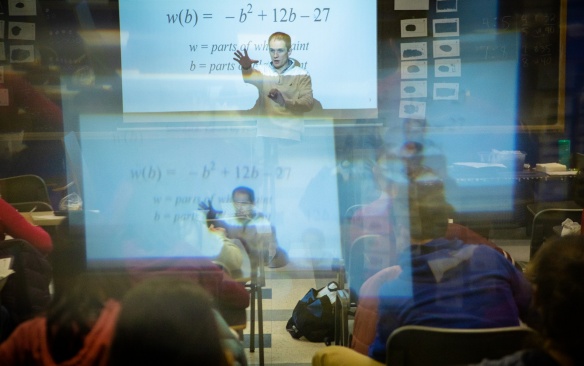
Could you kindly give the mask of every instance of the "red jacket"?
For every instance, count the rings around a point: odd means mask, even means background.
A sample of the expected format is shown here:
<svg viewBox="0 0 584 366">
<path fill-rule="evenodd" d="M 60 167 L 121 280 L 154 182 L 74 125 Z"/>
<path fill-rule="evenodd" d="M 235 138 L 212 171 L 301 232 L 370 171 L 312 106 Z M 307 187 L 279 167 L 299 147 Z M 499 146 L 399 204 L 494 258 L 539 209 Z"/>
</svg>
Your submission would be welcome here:
<svg viewBox="0 0 584 366">
<path fill-rule="evenodd" d="M 47 338 L 46 318 L 38 317 L 20 324 L 7 340 L 0 344 L 0 359 L 3 365 L 25 365 L 52 366 L 56 365 L 50 353 Z M 116 322 L 121 306 L 116 300 L 108 300 L 105 305 L 98 319 L 85 339 L 83 348 L 72 358 L 57 365 L 63 366 L 94 366 L 107 364 L 107 357 L 113 336 Z"/>
<path fill-rule="evenodd" d="M 25 240 L 39 250 L 41 253 L 46 254 L 50 253 L 53 249 L 52 240 L 49 234 L 42 228 L 31 224 L 12 206 L 2 199 L 0 197 L 0 240 L 4 240 L 6 234 L 10 235 L 12 238 Z"/>
</svg>

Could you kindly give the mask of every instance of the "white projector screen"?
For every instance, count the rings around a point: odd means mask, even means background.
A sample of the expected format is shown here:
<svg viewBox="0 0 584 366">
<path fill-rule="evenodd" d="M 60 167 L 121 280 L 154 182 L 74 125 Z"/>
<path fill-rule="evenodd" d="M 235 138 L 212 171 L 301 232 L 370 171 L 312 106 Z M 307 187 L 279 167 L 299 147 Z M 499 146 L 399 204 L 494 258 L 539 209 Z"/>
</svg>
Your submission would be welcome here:
<svg viewBox="0 0 584 366">
<path fill-rule="evenodd" d="M 316 3 L 310 0 L 292 1 L 275 1 L 259 0 L 244 2 L 233 0 L 213 1 L 201 1 L 119 0 L 124 113 L 175 112 L 219 112 L 234 116 L 253 107 L 258 95 L 257 88 L 243 82 L 239 65 L 233 58 L 234 51 L 247 49 L 251 58 L 257 59 L 261 65 L 270 62 L 267 39 L 275 31 L 287 32 L 292 38 L 292 52 L 290 57 L 295 59 L 311 74 L 314 98 L 321 103 L 326 116 L 338 118 L 360 118 L 375 117 L 377 108 L 377 54 L 376 1 L 341 0 L 330 3 Z"/>
</svg>

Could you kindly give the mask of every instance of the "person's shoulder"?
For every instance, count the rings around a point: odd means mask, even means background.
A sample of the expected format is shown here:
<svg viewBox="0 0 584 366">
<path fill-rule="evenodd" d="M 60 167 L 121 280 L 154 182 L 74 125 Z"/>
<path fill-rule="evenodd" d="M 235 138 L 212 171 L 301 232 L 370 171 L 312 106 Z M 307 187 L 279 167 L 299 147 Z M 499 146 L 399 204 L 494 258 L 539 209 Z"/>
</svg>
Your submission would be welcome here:
<svg viewBox="0 0 584 366">
<path fill-rule="evenodd" d="M 46 327 L 47 321 L 46 317 L 42 316 L 38 316 L 25 321 L 17 326 L 13 332 L 11 336 L 18 338 L 25 338 L 32 339 L 28 337 L 36 338 L 38 337 L 43 338 L 46 332 Z"/>
</svg>

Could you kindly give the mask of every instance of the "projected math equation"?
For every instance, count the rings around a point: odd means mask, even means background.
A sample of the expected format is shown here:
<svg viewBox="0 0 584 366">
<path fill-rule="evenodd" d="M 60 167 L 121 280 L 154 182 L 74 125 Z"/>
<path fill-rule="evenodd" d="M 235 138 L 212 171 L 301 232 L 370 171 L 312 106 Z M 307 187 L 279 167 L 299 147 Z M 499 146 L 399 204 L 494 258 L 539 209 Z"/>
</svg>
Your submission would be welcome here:
<svg viewBox="0 0 584 366">
<path fill-rule="evenodd" d="M 266 170 L 254 165 L 240 165 L 219 167 L 216 163 L 212 161 L 198 169 L 194 169 L 186 171 L 180 171 L 174 168 L 163 167 L 156 165 L 149 165 L 137 168 L 130 169 L 129 174 L 131 180 L 138 182 L 159 182 L 166 178 L 171 179 L 190 177 L 201 179 L 218 179 L 216 178 L 231 179 L 249 180 L 260 179 L 266 177 L 271 177 L 278 180 L 286 180 L 290 179 L 292 169 L 288 166 L 277 166 L 270 170 Z"/>
<path fill-rule="evenodd" d="M 328 22 L 331 11 L 331 7 L 316 7 L 306 10 L 299 10 L 293 7 L 284 8 L 286 7 L 256 10 L 250 2 L 246 6 L 228 14 L 221 14 L 200 12 L 195 9 L 184 8 L 172 13 L 165 14 L 165 21 L 170 25 L 175 25 L 185 27 L 195 27 L 201 22 L 212 21 L 219 19 L 231 22 L 244 23 L 252 21 L 279 23 L 310 22 Z"/>
</svg>

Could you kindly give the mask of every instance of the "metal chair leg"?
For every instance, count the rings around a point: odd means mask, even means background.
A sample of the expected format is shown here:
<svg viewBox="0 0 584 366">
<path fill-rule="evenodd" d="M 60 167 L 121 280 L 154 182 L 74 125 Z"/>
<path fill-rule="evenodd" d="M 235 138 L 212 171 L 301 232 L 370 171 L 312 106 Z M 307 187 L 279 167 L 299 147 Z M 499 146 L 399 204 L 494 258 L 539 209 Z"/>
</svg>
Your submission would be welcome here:
<svg viewBox="0 0 584 366">
<path fill-rule="evenodd" d="M 258 305 L 257 303 L 258 315 L 258 329 L 259 345 L 260 355 L 259 360 L 260 366 L 264 366 L 264 343 L 263 320 L 263 316 L 262 293 L 262 288 L 260 285 L 257 289 L 258 293 L 257 292 L 257 297 Z"/>
<path fill-rule="evenodd" d="M 250 286 L 251 297 L 250 320 L 250 352 L 254 352 L 255 350 L 255 315 L 256 289 L 256 285 L 252 282 Z"/>
</svg>

